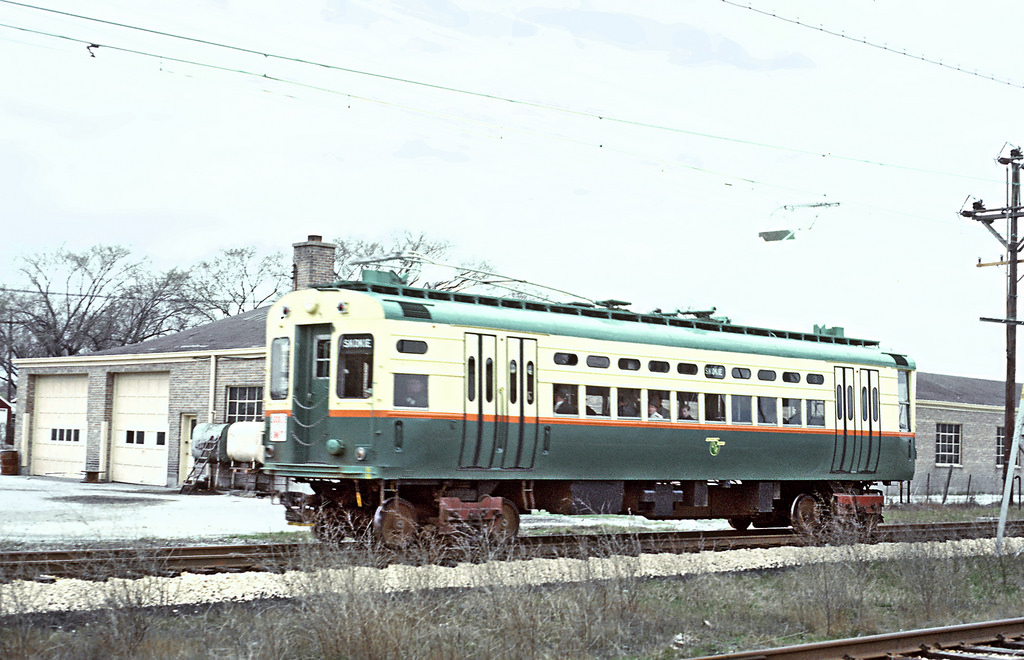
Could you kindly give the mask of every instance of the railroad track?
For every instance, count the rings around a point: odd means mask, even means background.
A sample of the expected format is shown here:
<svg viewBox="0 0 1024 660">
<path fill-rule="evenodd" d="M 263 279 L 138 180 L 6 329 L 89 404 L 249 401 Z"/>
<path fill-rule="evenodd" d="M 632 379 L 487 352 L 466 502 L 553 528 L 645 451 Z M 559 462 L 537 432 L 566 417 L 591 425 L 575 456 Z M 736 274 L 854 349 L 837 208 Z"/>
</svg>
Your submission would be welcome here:
<svg viewBox="0 0 1024 660">
<path fill-rule="evenodd" d="M 304 560 L 316 562 L 318 553 L 335 552 L 316 543 L 272 543 L 259 544 L 24 551 L 0 553 L 0 580 L 23 579 L 42 580 L 70 577 L 98 580 L 114 577 L 137 577 L 143 575 L 173 575 L 188 571 L 195 572 L 266 570 L 301 567 Z M 521 537 L 511 546 L 480 551 L 472 547 L 417 553 L 415 561 L 461 561 L 485 558 L 587 557 L 612 554 L 677 553 L 775 547 L 849 541 L 843 538 L 813 539 L 798 535 L 787 529 L 763 529 L 743 532 L 727 531 L 680 532 L 638 532 L 622 534 L 564 534 Z M 929 541 L 992 537 L 996 532 L 996 522 L 880 525 L 875 536 L 875 541 Z M 355 559 L 365 545 L 348 542 L 341 545 L 336 552 L 348 552 Z M 1015 521 L 1007 525 L 1007 536 L 1024 536 L 1024 521 Z M 401 554 L 383 558 L 402 560 Z"/>
<path fill-rule="evenodd" d="M 819 660 L 823 658 L 845 658 L 861 660 L 915 658 L 941 658 L 953 660 L 994 660 L 1024 657 L 1024 618 L 1011 619 L 877 635 L 730 654 L 703 657 L 695 660 L 746 660 L 774 658 L 784 658 L 788 660 Z"/>
</svg>

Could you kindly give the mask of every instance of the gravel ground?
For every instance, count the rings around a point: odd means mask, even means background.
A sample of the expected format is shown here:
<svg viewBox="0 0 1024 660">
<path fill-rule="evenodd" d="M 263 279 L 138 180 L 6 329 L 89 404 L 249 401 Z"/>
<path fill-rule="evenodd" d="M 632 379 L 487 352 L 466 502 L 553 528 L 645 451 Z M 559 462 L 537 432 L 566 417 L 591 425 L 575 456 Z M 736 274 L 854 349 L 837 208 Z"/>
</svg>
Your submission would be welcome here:
<svg viewBox="0 0 1024 660">
<path fill-rule="evenodd" d="M 22 581 L 0 585 L 0 615 L 36 612 L 82 611 L 114 606 L 182 605 L 226 601 L 241 601 L 302 595 L 335 589 L 364 590 L 368 593 L 402 590 L 545 584 L 619 578 L 669 577 L 704 573 L 772 569 L 820 562 L 880 560 L 912 550 L 932 558 L 994 554 L 995 540 L 985 539 L 938 543 L 857 545 L 834 547 L 801 547 L 684 554 L 658 554 L 591 559 L 542 559 L 465 564 L 453 567 L 392 565 L 384 569 L 354 567 L 307 572 L 222 574 L 208 575 L 186 574 L 175 577 L 147 577 L 135 580 L 113 579 L 100 583 L 64 578 L 50 584 Z M 1003 553 L 1024 553 L 1024 538 L 1004 539 Z"/>
</svg>

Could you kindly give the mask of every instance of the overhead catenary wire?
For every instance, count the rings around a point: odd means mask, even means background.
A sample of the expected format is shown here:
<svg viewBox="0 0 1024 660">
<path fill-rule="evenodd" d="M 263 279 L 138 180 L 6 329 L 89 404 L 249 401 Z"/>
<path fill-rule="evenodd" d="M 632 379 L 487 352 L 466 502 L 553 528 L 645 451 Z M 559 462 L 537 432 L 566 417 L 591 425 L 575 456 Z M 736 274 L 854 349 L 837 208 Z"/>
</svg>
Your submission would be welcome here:
<svg viewBox="0 0 1024 660">
<path fill-rule="evenodd" d="M 283 61 L 429 89 L 592 119 L 623 125 L 686 135 L 694 137 L 852 163 L 969 180 L 990 181 L 988 178 L 885 162 L 879 160 L 835 154 L 829 151 L 812 150 L 710 133 L 681 127 L 581 110 L 568 107 L 402 77 L 265 51 L 92 17 L 10 0 L 0 0 L 0 4 L 5 4 L 153 35 Z M 89 50 L 90 55 L 95 55 L 94 49 L 108 49 L 129 54 L 255 77 L 364 101 L 420 112 L 417 108 L 259 72 L 119 46 L 93 39 L 84 39 L 0 22 L 1 27 L 84 44 Z M 741 8 L 745 5 L 731 3 Z"/>
</svg>

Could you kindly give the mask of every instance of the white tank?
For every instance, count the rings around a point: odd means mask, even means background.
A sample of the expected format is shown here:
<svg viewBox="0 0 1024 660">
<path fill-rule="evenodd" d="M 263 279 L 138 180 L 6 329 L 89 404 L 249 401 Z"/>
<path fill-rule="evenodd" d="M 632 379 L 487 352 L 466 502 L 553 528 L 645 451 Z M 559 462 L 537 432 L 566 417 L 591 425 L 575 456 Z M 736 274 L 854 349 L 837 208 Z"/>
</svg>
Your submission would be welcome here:
<svg viewBox="0 0 1024 660">
<path fill-rule="evenodd" d="M 262 464 L 264 460 L 264 448 L 263 444 L 264 422 L 250 421 L 252 422 L 236 422 L 229 426 L 227 435 L 226 448 L 229 459 L 239 462 L 249 462 L 254 461 Z"/>
</svg>

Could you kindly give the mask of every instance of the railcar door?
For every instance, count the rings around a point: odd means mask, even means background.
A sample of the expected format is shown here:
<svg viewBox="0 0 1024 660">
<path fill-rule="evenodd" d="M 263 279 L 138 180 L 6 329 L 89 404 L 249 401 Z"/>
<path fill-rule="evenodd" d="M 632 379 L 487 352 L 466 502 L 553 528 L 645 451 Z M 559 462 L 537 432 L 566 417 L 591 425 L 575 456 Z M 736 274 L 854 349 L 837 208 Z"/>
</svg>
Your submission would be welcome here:
<svg viewBox="0 0 1024 660">
<path fill-rule="evenodd" d="M 836 473 L 849 473 L 854 471 L 856 458 L 858 451 L 858 417 L 856 413 L 855 380 L 855 369 L 848 367 L 835 367 L 835 436 L 834 453 L 831 472 Z"/>
<path fill-rule="evenodd" d="M 299 461 L 309 457 L 306 448 L 312 446 L 323 446 L 329 435 L 329 414 L 328 399 L 330 387 L 331 341 L 331 324 L 297 326 L 297 340 L 292 410 L 294 421 L 293 437 L 296 441 L 295 452 L 307 454 L 303 457 L 295 456 Z"/>
<path fill-rule="evenodd" d="M 474 333 L 465 333 L 464 362 L 465 375 L 464 386 L 464 421 L 459 463 L 459 468 L 490 468 L 493 463 L 498 436 L 498 426 L 496 422 L 497 402 L 497 336 Z"/>
<path fill-rule="evenodd" d="M 860 385 L 860 450 L 856 464 L 856 472 L 861 473 L 872 473 L 877 471 L 879 460 L 881 436 L 880 427 L 879 371 L 869 369 L 860 369 L 859 373 Z"/>
<path fill-rule="evenodd" d="M 537 343 L 535 339 L 508 337 L 507 342 L 507 355 L 503 366 L 505 373 L 506 390 L 498 393 L 502 408 L 499 412 L 500 445 L 503 449 L 501 456 L 501 467 L 507 469 L 529 469 L 533 467 L 538 432 L 536 382 L 536 365 Z"/>
</svg>

